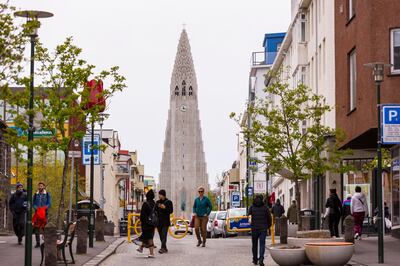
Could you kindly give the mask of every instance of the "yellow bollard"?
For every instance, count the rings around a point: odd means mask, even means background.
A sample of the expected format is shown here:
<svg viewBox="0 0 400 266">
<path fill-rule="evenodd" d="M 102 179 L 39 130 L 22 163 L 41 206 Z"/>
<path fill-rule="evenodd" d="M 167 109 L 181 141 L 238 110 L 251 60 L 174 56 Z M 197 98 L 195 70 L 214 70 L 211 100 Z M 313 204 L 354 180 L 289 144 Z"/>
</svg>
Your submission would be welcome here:
<svg viewBox="0 0 400 266">
<path fill-rule="evenodd" d="M 275 245 L 275 235 L 274 226 L 275 222 L 274 215 L 271 215 L 272 219 L 271 228 L 270 226 L 271 237 L 272 245 Z"/>
<path fill-rule="evenodd" d="M 127 231 L 127 239 L 128 243 L 131 243 L 131 222 L 133 214 L 129 213 L 128 216 Z"/>
</svg>

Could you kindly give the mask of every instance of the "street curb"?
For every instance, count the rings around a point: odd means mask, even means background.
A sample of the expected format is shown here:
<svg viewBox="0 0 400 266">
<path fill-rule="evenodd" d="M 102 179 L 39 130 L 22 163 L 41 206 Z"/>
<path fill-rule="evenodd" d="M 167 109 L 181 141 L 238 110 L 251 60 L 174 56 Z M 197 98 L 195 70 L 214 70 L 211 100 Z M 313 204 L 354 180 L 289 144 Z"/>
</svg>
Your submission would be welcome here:
<svg viewBox="0 0 400 266">
<path fill-rule="evenodd" d="M 95 266 L 99 265 L 105 260 L 116 252 L 117 248 L 125 242 L 125 239 L 121 238 L 116 240 L 111 244 L 104 250 L 82 266 Z"/>
</svg>

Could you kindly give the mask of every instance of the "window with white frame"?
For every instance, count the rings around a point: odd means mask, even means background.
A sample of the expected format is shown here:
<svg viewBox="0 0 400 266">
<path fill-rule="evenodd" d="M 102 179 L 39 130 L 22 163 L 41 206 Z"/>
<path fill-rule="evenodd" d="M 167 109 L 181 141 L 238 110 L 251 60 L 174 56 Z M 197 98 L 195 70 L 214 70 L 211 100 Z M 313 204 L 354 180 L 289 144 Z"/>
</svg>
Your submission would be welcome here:
<svg viewBox="0 0 400 266">
<path fill-rule="evenodd" d="M 356 52 L 354 49 L 349 55 L 349 83 L 350 81 L 349 87 L 350 91 L 349 96 L 350 96 L 349 105 L 349 111 L 351 111 L 356 108 L 356 61 Z"/>
<path fill-rule="evenodd" d="M 355 14 L 355 5 L 354 5 L 355 3 L 354 2 L 356 1 L 352 0 L 348 0 L 348 12 L 349 16 L 348 19 L 350 20 Z"/>
<path fill-rule="evenodd" d="M 392 66 L 391 71 L 393 73 L 399 73 L 400 75 L 400 28 L 396 29 L 391 30 L 391 62 Z"/>
<path fill-rule="evenodd" d="M 306 84 L 306 74 L 307 70 L 306 66 L 302 66 L 301 69 L 301 74 L 300 81 L 302 84 Z"/>
</svg>

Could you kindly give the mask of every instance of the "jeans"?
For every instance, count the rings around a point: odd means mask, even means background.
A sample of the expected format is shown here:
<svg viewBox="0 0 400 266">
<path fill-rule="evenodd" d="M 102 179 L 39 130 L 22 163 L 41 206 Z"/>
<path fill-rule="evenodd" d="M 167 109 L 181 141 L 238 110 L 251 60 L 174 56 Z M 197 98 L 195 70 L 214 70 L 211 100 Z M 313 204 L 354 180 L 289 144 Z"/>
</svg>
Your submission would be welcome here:
<svg viewBox="0 0 400 266">
<path fill-rule="evenodd" d="M 340 214 L 329 214 L 329 228 L 331 236 L 332 237 L 334 236 L 339 237 L 339 230 Z"/>
<path fill-rule="evenodd" d="M 25 233 L 25 213 L 14 213 L 13 216 L 13 228 L 15 233 L 18 238 L 19 242 L 21 240 Z"/>
<path fill-rule="evenodd" d="M 161 248 L 167 250 L 167 246 L 166 245 L 167 241 L 167 237 L 169 226 L 158 226 L 157 228 L 159 235 L 161 243 Z"/>
<path fill-rule="evenodd" d="M 360 237 L 362 235 L 362 231 L 363 223 L 365 216 L 365 212 L 355 212 L 353 213 L 354 221 L 354 233 L 358 233 Z"/>
<path fill-rule="evenodd" d="M 265 242 L 267 234 L 267 231 L 264 229 L 259 230 L 255 229 L 252 229 L 252 248 L 253 258 L 253 262 L 263 261 L 264 260 L 265 246 Z M 258 242 L 260 243 L 259 254 L 259 258 L 258 255 Z"/>
</svg>

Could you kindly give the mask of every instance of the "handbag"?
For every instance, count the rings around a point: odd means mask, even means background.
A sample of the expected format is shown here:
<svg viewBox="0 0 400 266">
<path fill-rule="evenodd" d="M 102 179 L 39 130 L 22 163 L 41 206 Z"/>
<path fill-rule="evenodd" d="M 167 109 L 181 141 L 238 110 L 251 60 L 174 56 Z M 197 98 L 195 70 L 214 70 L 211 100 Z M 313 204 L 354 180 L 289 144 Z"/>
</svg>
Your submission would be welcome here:
<svg viewBox="0 0 400 266">
<path fill-rule="evenodd" d="M 194 217 L 193 215 L 189 225 L 190 228 L 194 228 L 195 219 L 195 215 Z"/>
<path fill-rule="evenodd" d="M 155 210 L 156 204 L 155 204 L 151 211 L 151 212 L 148 217 L 147 219 L 147 223 L 152 226 L 156 227 L 158 224 L 158 216 Z M 147 202 L 146 202 L 150 208 L 151 208 L 150 204 Z"/>
</svg>

